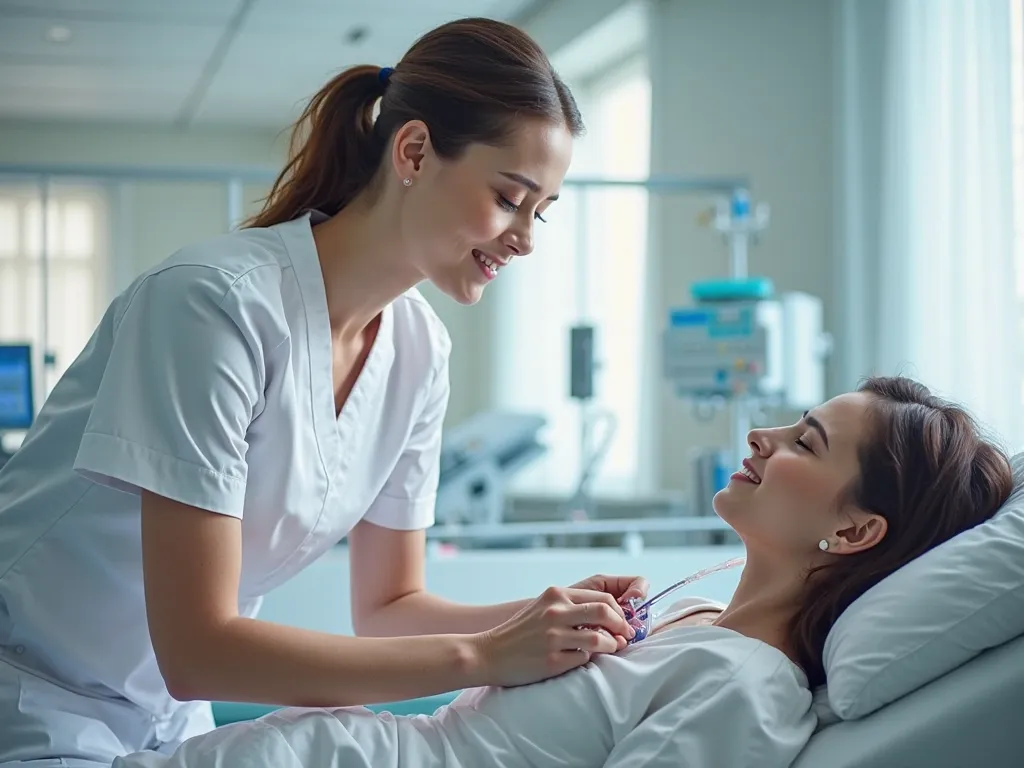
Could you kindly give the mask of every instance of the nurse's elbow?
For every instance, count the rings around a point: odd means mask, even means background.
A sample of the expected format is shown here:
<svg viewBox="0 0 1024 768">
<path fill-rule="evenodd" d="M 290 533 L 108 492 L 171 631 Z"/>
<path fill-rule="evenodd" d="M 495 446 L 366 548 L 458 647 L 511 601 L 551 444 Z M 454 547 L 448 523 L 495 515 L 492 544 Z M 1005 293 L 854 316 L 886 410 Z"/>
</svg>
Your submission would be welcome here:
<svg viewBox="0 0 1024 768">
<path fill-rule="evenodd" d="M 357 637 L 374 637 L 372 615 L 370 617 L 364 612 L 352 610 L 351 617 L 353 633 Z"/>
<path fill-rule="evenodd" d="M 351 614 L 352 627 L 355 636 L 367 638 L 374 637 L 389 637 L 404 634 L 396 629 L 386 610 L 381 609 L 371 610 L 353 608 Z"/>
<path fill-rule="evenodd" d="M 239 577 L 241 570 L 241 537 L 240 520 L 201 509 L 147 492 L 142 499 L 143 570 L 148 626 L 153 648 L 166 688 L 179 701 L 208 700 L 216 695 L 214 688 L 223 685 L 225 662 L 232 658 L 223 631 L 238 614 Z"/>
<path fill-rule="evenodd" d="M 157 663 L 167 691 L 176 701 L 207 701 L 218 698 L 220 692 L 215 689 L 222 683 L 219 673 L 225 666 L 221 660 L 223 656 L 220 650 L 224 645 L 215 633 L 194 628 L 188 635 L 153 637 Z"/>
<path fill-rule="evenodd" d="M 164 675 L 166 689 L 173 699 L 179 702 L 204 701 L 208 699 L 202 695 L 194 684 L 183 677 L 176 676 L 172 677 Z"/>
<path fill-rule="evenodd" d="M 181 702 L 210 700 L 205 689 L 209 686 L 209 676 L 204 674 L 199 664 L 191 664 L 186 661 L 163 658 L 158 654 L 157 659 L 159 668 L 166 688 L 171 697 L 177 701 Z"/>
</svg>

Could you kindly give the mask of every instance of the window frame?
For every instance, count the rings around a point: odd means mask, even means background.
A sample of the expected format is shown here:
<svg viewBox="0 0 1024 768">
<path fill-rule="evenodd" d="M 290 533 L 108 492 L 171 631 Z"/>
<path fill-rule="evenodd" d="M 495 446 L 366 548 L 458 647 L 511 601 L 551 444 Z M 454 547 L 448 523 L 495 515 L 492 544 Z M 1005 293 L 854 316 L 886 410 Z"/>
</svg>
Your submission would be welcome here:
<svg viewBox="0 0 1024 768">
<path fill-rule="evenodd" d="M 15 248 L 10 255 L 0 255 L 0 275 L 13 275 L 17 285 L 14 293 L 26 296 L 35 288 L 40 292 L 35 300 L 24 299 L 15 314 L 16 330 L 8 325 L 10 319 L 0 312 L 0 338 L 6 343 L 30 343 L 33 350 L 35 408 L 39 409 L 53 387 L 88 342 L 109 301 L 111 272 L 113 267 L 111 248 L 111 209 L 108 191 L 103 184 L 86 180 L 55 178 L 42 180 L 0 175 L 0 204 L 12 202 L 16 210 L 17 230 Z M 45 249 L 41 232 L 28 238 L 29 206 L 40 206 L 37 222 L 40 227 L 65 205 L 84 202 L 92 212 L 92 253 L 79 256 L 68 256 L 56 248 L 54 242 L 62 243 L 66 236 L 63 232 L 48 231 Z M 54 312 L 61 312 L 53 297 L 54 285 L 70 273 L 86 271 L 91 312 L 89 328 L 83 330 L 81 339 L 69 340 L 55 334 Z M 58 212 L 56 223 L 47 223 L 48 229 L 65 226 Z M 41 251 L 33 256 L 36 246 Z"/>
<path fill-rule="evenodd" d="M 582 418 L 608 408 L 608 402 L 616 402 L 603 391 L 608 369 L 596 371 L 597 398 L 585 404 L 568 398 L 568 382 L 554 390 L 553 378 L 542 385 L 543 397 L 538 390 L 522 398 L 506 395 L 507 375 L 517 376 L 511 363 L 495 362 L 496 399 L 500 407 L 540 409 L 548 412 L 551 453 L 538 467 L 529 467 L 511 483 L 512 496 L 523 497 L 571 492 L 590 453 L 584 455 L 580 446 Z M 631 384 L 629 412 L 616 414 L 631 423 L 627 450 L 631 457 L 627 464 L 609 468 L 609 455 L 602 456 L 589 493 L 602 498 L 628 497 L 650 490 L 654 474 L 645 461 L 655 438 L 644 402 L 653 366 L 649 365 L 651 320 L 644 304 L 651 271 L 651 193 L 642 189 L 645 199 L 637 240 L 642 260 L 637 277 L 635 358 L 635 386 Z M 590 322 L 597 327 L 598 355 L 606 348 L 605 327 L 611 321 L 596 310 L 601 292 L 607 291 L 607 277 L 591 277 L 595 268 L 600 268 L 600 256 L 589 256 L 591 236 L 600 227 L 591 217 L 601 218 L 602 203 L 587 203 L 580 211 L 583 189 L 567 183 L 564 198 L 570 209 L 560 209 L 556 215 L 561 234 L 551 236 L 560 242 L 566 238 L 570 252 L 560 256 L 549 251 L 554 242 L 538 247 L 534 258 L 568 258 L 573 274 L 586 276 L 567 285 L 565 300 L 572 309 L 552 314 L 551 321 L 565 337 L 563 354 L 568 357 L 568 327 L 561 327 L 568 320 L 569 324 Z M 584 117 L 597 114 L 601 97 L 638 76 L 645 79 L 649 88 L 649 61 L 642 45 L 576 74 L 571 86 Z M 577 142 L 568 179 L 612 176 L 593 161 L 600 149 L 598 127 L 591 122 L 583 139 Z M 646 147 L 647 165 L 634 177 L 639 180 L 649 176 L 650 146 Z M 522 298 L 510 300 L 517 312 L 524 309 Z M 606 425 L 597 423 L 595 435 L 598 442 Z M 517 295 L 533 282 L 535 276 L 515 289 Z M 650 108 L 648 102 L 647 139 L 650 143 Z M 599 366 L 607 364 L 599 356 L 596 362 Z M 520 359 L 522 350 L 516 351 L 513 358 Z M 593 137 L 595 143 L 588 146 L 587 137 Z M 502 279 L 519 279 L 519 273 Z M 563 212 L 572 218 L 562 221 Z M 614 458 L 615 443 L 610 449 Z M 621 428 L 615 439 L 621 439 Z"/>
</svg>

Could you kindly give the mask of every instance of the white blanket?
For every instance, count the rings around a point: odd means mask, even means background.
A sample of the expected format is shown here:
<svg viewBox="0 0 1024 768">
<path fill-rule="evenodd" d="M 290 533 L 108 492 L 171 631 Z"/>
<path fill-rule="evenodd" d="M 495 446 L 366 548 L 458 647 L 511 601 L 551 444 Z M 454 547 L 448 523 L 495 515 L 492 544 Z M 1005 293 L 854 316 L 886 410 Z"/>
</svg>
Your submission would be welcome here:
<svg viewBox="0 0 1024 768">
<path fill-rule="evenodd" d="M 721 627 L 674 625 L 613 656 L 604 656 L 571 673 L 539 684 L 511 689 L 486 688 L 467 691 L 432 716 L 396 717 L 359 708 L 281 710 L 254 721 L 229 725 L 187 741 L 172 756 L 143 753 L 116 760 L 112 768 L 480 768 L 571 768 L 645 766 L 649 768 L 691 766 L 782 768 L 791 764 L 816 728 L 806 677 L 785 655 L 768 645 Z M 692 599 L 678 604 L 686 614 L 707 605 Z"/>
</svg>

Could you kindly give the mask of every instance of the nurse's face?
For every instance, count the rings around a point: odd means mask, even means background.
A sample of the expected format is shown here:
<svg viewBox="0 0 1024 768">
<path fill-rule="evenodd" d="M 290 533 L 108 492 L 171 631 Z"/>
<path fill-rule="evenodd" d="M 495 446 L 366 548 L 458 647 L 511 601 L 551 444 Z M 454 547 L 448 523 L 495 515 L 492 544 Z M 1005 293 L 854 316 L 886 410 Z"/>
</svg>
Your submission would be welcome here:
<svg viewBox="0 0 1024 768">
<path fill-rule="evenodd" d="M 830 555 L 851 553 L 875 542 L 879 533 L 884 535 L 884 520 L 845 503 L 845 490 L 861 473 L 857 449 L 868 436 L 871 419 L 871 394 L 853 393 L 839 396 L 810 411 L 795 425 L 780 428 L 752 430 L 748 438 L 751 454 L 740 471 L 714 499 L 714 509 L 743 539 L 750 557 L 765 556 L 802 568 L 823 556 L 818 546 L 822 538 L 828 542 Z"/>
<path fill-rule="evenodd" d="M 418 271 L 440 290 L 463 305 L 478 302 L 485 288 L 515 260 L 532 252 L 534 245 L 534 227 L 542 222 L 546 209 L 556 200 L 572 156 L 572 137 L 564 125 L 537 119 L 523 120 L 505 145 L 497 147 L 474 143 L 455 161 L 440 160 L 426 148 L 421 168 L 410 188 L 403 190 L 402 233 Z"/>
</svg>

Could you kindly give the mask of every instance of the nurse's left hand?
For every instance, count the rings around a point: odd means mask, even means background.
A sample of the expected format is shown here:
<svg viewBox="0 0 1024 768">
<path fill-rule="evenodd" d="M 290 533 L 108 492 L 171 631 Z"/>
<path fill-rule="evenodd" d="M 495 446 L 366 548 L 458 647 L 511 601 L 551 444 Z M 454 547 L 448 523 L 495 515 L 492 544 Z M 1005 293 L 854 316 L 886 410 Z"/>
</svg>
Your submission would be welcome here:
<svg viewBox="0 0 1024 768">
<path fill-rule="evenodd" d="M 649 590 L 649 584 L 646 578 L 635 576 L 618 576 L 594 575 L 572 586 L 571 588 L 607 592 L 619 603 L 624 603 L 631 598 L 638 598 L 642 600 L 646 598 Z"/>
</svg>

